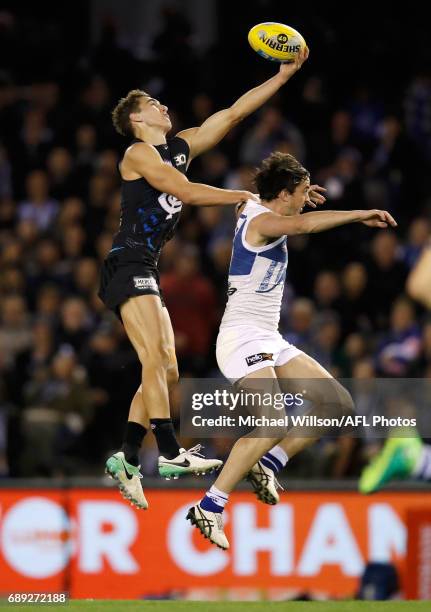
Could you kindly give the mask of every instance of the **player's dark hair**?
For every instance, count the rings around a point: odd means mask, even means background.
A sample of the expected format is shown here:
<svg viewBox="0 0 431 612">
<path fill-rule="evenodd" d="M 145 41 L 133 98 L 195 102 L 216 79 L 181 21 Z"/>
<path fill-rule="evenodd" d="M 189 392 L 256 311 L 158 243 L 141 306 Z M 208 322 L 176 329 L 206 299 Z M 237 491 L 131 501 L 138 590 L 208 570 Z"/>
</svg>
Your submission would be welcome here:
<svg viewBox="0 0 431 612">
<path fill-rule="evenodd" d="M 261 198 L 266 201 L 270 201 L 276 198 L 282 190 L 286 190 L 290 193 L 293 193 L 298 185 L 310 176 L 309 172 L 290 154 L 278 152 L 274 152 L 262 162 L 254 177 L 254 181 Z"/>
<path fill-rule="evenodd" d="M 125 97 L 120 99 L 120 100 L 112 112 L 112 118 L 114 126 L 117 132 L 124 136 L 134 136 L 130 119 L 130 113 L 139 112 L 140 109 L 139 104 L 142 97 L 147 97 L 148 95 L 144 90 L 135 89 L 130 91 Z"/>
</svg>

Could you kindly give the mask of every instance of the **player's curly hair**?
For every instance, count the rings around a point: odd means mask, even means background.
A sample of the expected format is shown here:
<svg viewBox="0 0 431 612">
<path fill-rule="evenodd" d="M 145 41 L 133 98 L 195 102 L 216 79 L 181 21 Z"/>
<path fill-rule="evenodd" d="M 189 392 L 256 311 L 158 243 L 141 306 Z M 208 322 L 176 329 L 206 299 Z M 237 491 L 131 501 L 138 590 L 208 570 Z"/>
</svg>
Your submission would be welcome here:
<svg viewBox="0 0 431 612">
<path fill-rule="evenodd" d="M 276 198 L 282 190 L 286 190 L 290 193 L 294 192 L 298 184 L 309 178 L 310 174 L 298 161 L 295 157 L 289 154 L 278 152 L 273 152 L 270 156 L 263 160 L 254 177 L 254 181 L 260 196 L 263 200 L 270 201 Z"/>
<path fill-rule="evenodd" d="M 130 120 L 130 113 L 139 112 L 139 103 L 141 98 L 148 95 L 144 90 L 135 89 L 128 92 L 128 94 L 120 100 L 112 112 L 113 125 L 118 133 L 124 136 L 133 136 L 133 132 Z"/>
</svg>

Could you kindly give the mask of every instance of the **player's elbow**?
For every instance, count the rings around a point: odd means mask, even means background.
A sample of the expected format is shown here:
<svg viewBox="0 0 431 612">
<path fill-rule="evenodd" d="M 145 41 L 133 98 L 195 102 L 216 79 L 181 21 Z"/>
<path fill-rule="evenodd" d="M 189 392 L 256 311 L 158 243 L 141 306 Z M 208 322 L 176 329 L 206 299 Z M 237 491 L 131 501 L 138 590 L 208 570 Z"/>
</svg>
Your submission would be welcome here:
<svg viewBox="0 0 431 612">
<path fill-rule="evenodd" d="M 193 190 L 189 184 L 184 184 L 186 185 L 177 186 L 171 189 L 166 191 L 174 196 L 184 204 L 192 204 L 193 196 Z"/>
<path fill-rule="evenodd" d="M 196 196 L 193 189 L 191 185 L 185 185 L 185 186 L 181 188 L 178 192 L 177 198 L 184 204 L 196 204 Z"/>
<path fill-rule="evenodd" d="M 284 233 L 285 235 L 290 236 L 300 235 L 310 233 L 310 229 L 306 221 L 303 218 L 299 217 L 295 219 L 289 219 L 289 221 L 285 228 L 286 231 Z"/>
<path fill-rule="evenodd" d="M 227 109 L 226 110 L 227 118 L 230 126 L 231 128 L 233 127 L 240 122 L 246 117 L 246 114 L 239 109 L 239 108 L 234 105 Z"/>
</svg>

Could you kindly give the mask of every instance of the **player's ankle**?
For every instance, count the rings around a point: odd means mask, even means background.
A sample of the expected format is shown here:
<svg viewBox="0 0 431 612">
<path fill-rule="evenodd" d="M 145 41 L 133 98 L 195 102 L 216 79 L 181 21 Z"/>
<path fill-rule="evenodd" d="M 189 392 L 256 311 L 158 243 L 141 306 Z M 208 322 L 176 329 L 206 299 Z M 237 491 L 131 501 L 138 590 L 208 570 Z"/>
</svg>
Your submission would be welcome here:
<svg viewBox="0 0 431 612">
<path fill-rule="evenodd" d="M 126 443 L 123 443 L 121 450 L 123 451 L 124 455 L 125 461 L 131 465 L 137 467 L 139 464 L 139 457 L 138 450 L 135 446 L 131 446 Z"/>
<path fill-rule="evenodd" d="M 156 439 L 159 452 L 159 454 L 167 459 L 173 459 L 179 455 L 180 447 L 177 441 L 172 421 L 170 418 L 154 418 L 150 420 L 151 428 Z"/>
<path fill-rule="evenodd" d="M 132 465 L 137 466 L 139 465 L 139 452 L 143 439 L 147 432 L 146 428 L 140 424 L 132 421 L 129 421 L 126 426 L 124 440 L 121 449 L 123 451 L 126 461 Z"/>
<path fill-rule="evenodd" d="M 266 467 L 272 470 L 276 474 L 284 468 L 288 461 L 288 457 L 284 450 L 280 447 L 276 446 L 269 451 L 264 455 L 260 461 Z"/>
<path fill-rule="evenodd" d="M 223 492 L 218 489 L 213 485 L 200 502 L 200 507 L 204 510 L 211 512 L 222 513 L 227 502 L 228 502 L 229 494 Z"/>
</svg>

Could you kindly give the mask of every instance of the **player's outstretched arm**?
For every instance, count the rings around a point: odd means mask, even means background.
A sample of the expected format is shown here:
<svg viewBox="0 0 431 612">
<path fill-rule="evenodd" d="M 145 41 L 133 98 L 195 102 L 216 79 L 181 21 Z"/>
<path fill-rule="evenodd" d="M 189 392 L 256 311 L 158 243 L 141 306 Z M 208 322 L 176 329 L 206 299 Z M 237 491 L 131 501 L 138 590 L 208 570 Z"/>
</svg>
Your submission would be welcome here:
<svg viewBox="0 0 431 612">
<path fill-rule="evenodd" d="M 279 71 L 275 76 L 247 92 L 242 96 L 230 107 L 220 111 L 211 116 L 199 127 L 181 131 L 176 135 L 182 138 L 188 143 L 190 150 L 190 160 L 217 145 L 234 126 L 261 106 L 277 92 L 301 67 L 308 57 L 310 51 L 306 47 L 297 56 L 295 62 L 288 64 L 281 64 Z"/>
<path fill-rule="evenodd" d="M 333 211 L 321 211 L 306 213 L 302 215 L 290 216 L 284 216 L 271 212 L 265 213 L 256 217 L 250 222 L 249 231 L 258 233 L 261 237 L 274 238 L 286 235 L 294 235 L 315 233 L 325 231 L 346 224 L 359 222 L 371 227 L 381 228 L 396 227 L 397 223 L 388 212 L 374 209 L 375 210 Z"/>
<path fill-rule="evenodd" d="M 186 176 L 171 166 L 164 163 L 160 155 L 154 147 L 146 143 L 139 143 L 130 147 L 126 153 L 124 161 L 128 169 L 147 180 L 157 190 L 174 196 L 185 204 L 198 205 L 222 205 L 235 204 L 241 201 L 252 199 L 257 201 L 258 197 L 247 191 L 219 189 L 208 185 L 189 182 Z"/>
</svg>

